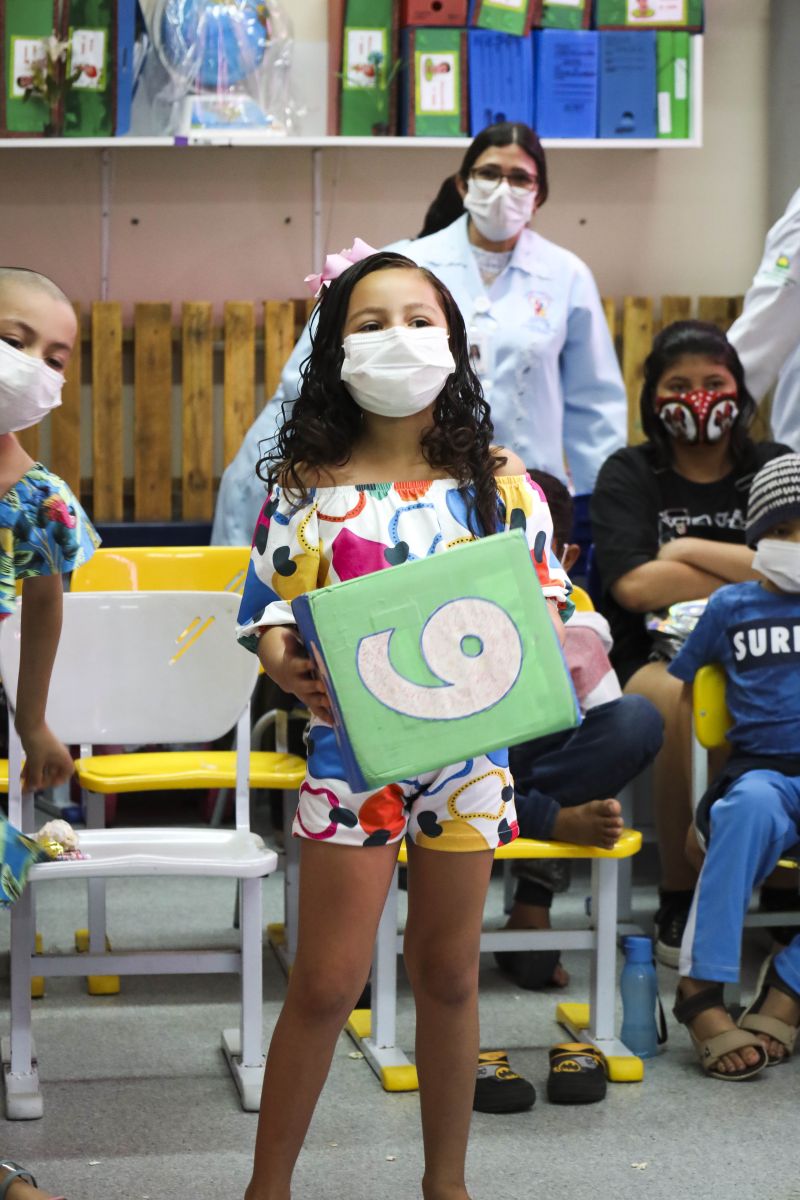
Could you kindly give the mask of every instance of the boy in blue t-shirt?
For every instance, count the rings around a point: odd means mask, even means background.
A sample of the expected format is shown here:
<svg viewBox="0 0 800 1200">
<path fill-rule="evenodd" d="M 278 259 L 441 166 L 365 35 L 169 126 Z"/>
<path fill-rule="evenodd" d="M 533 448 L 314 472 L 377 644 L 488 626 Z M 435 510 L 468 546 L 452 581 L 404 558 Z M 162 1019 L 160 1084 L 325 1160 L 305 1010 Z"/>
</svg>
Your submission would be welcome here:
<svg viewBox="0 0 800 1200">
<path fill-rule="evenodd" d="M 781 857 L 800 844 L 800 455 L 792 454 L 773 459 L 755 475 L 750 492 L 746 529 L 747 544 L 757 547 L 752 566 L 762 579 L 724 586 L 711 595 L 703 616 L 669 669 L 689 688 L 698 668 L 716 661 L 725 669 L 727 703 L 733 722 L 728 738 L 733 748 L 727 765 L 702 800 L 695 815 L 695 831 L 706 852 L 682 943 L 675 1017 L 687 1025 L 705 1071 L 720 1079 L 741 1080 L 790 1056 L 800 1022 L 800 934 L 764 964 L 754 1001 L 735 1025 L 723 1005 L 723 982 L 738 980 L 743 921 L 753 889 L 769 875 Z"/>
</svg>

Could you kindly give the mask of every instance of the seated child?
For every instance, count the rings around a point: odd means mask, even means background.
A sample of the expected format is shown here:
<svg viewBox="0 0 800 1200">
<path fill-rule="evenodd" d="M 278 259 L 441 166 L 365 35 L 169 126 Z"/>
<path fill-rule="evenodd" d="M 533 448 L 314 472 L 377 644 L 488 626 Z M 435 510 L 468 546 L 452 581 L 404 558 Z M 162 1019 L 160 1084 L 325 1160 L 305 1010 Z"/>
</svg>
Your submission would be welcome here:
<svg viewBox="0 0 800 1200">
<path fill-rule="evenodd" d="M 663 727 L 660 715 L 649 701 L 638 695 L 622 695 L 607 655 L 612 643 L 606 620 L 597 612 L 574 612 L 564 626 L 564 650 L 584 719 L 579 727 L 518 745 L 510 750 L 520 834 L 527 837 L 612 848 L 622 829 L 621 809 L 615 795 L 651 763 L 661 746 Z M 549 929 L 553 893 L 566 891 L 570 878 L 570 860 L 541 859 L 515 862 L 516 892 L 507 927 L 517 929 Z M 474 1108 L 479 1111 L 506 1113 L 530 1108 L 535 1096 L 532 1084 L 513 1073 L 504 1051 L 485 1051 L 479 1057 Z M 520 988 L 535 989 L 551 985 L 566 987 L 570 978 L 561 963 L 559 951 L 496 951 L 495 960 Z M 573 500 L 562 482 L 548 473 L 533 470 L 529 475 L 545 496 L 553 518 L 552 549 L 568 574 L 581 548 L 568 542 L 573 524 Z"/>
<path fill-rule="evenodd" d="M 724 1006 L 723 982 L 738 980 L 743 922 L 753 889 L 769 875 L 782 856 L 800 844 L 800 562 L 800 455 L 788 454 L 772 460 L 755 474 L 750 491 L 746 528 L 747 546 L 757 547 L 752 568 L 763 578 L 725 586 L 710 595 L 705 613 L 669 669 L 689 688 L 698 669 L 706 663 L 721 662 L 727 679 L 726 699 L 733 722 L 728 738 L 733 748 L 725 768 L 700 802 L 695 817 L 695 838 L 706 850 L 681 948 L 675 1017 L 688 1028 L 705 1072 L 717 1078 L 738 1082 L 790 1056 L 800 1022 L 800 933 L 764 964 L 753 1001 L 735 1025 Z"/>
<path fill-rule="evenodd" d="M 566 624 L 564 651 L 584 718 L 579 727 L 520 745 L 511 749 L 521 836 L 612 848 L 622 829 L 621 809 L 615 795 L 650 763 L 662 744 L 662 722 L 652 704 L 638 696 L 623 696 L 608 658 L 610 639 L 607 622 L 598 612 L 574 612 Z M 569 862 L 564 860 L 533 860 L 516 864 L 515 873 L 519 879 L 508 928 L 550 928 L 549 912 L 554 891 L 565 891 L 569 883 Z M 498 964 L 522 987 L 567 986 L 568 975 L 560 963 L 558 951 L 497 953 Z M 544 492 L 554 520 L 553 549 L 567 573 L 579 554 L 579 546 L 569 544 L 573 513 L 572 500 L 563 482 L 544 472 L 532 471 L 531 478 Z"/>
</svg>

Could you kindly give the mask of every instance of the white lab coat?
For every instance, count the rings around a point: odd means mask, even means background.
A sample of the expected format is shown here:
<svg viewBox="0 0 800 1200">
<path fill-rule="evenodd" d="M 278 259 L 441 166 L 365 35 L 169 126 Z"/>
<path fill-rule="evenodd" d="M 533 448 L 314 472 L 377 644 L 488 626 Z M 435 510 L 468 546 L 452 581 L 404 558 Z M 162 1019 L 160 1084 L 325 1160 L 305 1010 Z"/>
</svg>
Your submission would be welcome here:
<svg viewBox="0 0 800 1200">
<path fill-rule="evenodd" d="M 626 441 L 627 403 L 621 373 L 593 276 L 582 260 L 527 228 L 518 239 L 508 266 L 487 289 L 483 284 L 467 233 L 467 214 L 443 230 L 424 238 L 389 246 L 433 271 L 451 291 L 469 330 L 480 323 L 484 389 L 491 408 L 496 441 L 515 451 L 529 467 L 546 470 L 566 480 L 565 458 L 576 493 L 590 493 L 601 464 Z M 237 455 L 223 475 L 215 514 L 212 542 L 235 545 L 249 542 L 264 496 L 264 486 L 254 473 L 259 453 L 274 437 L 285 401 L 293 402 L 299 392 L 299 367 L 311 350 L 307 326 L 284 369 L 279 388 L 251 427 Z"/>
<path fill-rule="evenodd" d="M 774 439 L 800 449 L 800 188 L 792 197 L 784 213 L 767 233 L 761 262 L 745 298 L 743 312 L 730 329 L 728 337 L 737 350 L 743 365 L 748 388 L 756 400 L 760 400 L 779 377 L 772 408 L 772 427 Z"/>
</svg>

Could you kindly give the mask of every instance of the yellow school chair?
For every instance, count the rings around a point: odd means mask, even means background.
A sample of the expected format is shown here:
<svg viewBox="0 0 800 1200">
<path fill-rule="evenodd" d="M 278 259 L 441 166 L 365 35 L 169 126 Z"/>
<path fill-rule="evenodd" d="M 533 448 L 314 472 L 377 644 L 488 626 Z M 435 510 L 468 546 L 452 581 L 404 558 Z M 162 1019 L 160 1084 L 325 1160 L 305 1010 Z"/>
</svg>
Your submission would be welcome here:
<svg viewBox="0 0 800 1200">
<path fill-rule="evenodd" d="M 258 1110 L 263 1074 L 261 880 L 277 867 L 277 857 L 250 828 L 250 700 L 259 667 L 254 656 L 232 649 L 232 631 L 239 599 L 228 592 L 91 593 L 65 596 L 63 626 L 51 682 L 46 718 L 56 734 L 68 744 L 149 744 L 157 737 L 175 743 L 212 741 L 236 727 L 236 750 L 230 752 L 235 788 L 235 829 L 181 828 L 86 829 L 79 837 L 85 859 L 36 864 L 29 877 L 38 887 L 55 878 L 103 882 L 106 878 L 166 876 L 225 877 L 237 881 L 241 915 L 238 951 L 200 949 L 119 953 L 105 950 L 104 928 L 91 925 L 89 955 L 59 954 L 34 955 L 32 896 L 29 886 L 11 910 L 11 1037 L 1 1045 L 8 1117 L 15 1120 L 41 1117 L 43 1107 L 31 1030 L 31 975 L 34 967 L 47 975 L 96 975 L 232 972 L 241 977 L 240 1027 L 223 1031 L 222 1046 L 246 1111 Z M 9 809 L 11 821 L 25 832 L 33 830 L 33 795 L 20 793 L 21 747 L 11 720 L 9 724 Z M 0 671 L 13 708 L 19 664 L 20 609 L 0 624 Z M 167 776 L 167 753 L 156 767 L 152 755 L 114 756 L 126 760 L 112 786 L 119 790 L 142 764 L 146 777 L 161 786 Z M 218 765 L 202 757 L 190 764 L 192 752 L 176 752 L 172 786 L 189 786 L 197 768 L 214 777 Z M 85 785 L 93 788 L 109 782 L 93 773 L 108 772 L 110 759 L 88 757 L 77 764 Z M 297 783 L 293 767 L 280 777 L 287 788 Z M 160 1048 L 153 1046 L 153 1067 L 158 1070 Z"/>
<path fill-rule="evenodd" d="M 588 592 L 578 585 L 573 584 L 569 597 L 572 601 L 577 611 L 589 612 L 595 611 L 595 607 Z"/>
<path fill-rule="evenodd" d="M 74 592 L 123 590 L 130 591 L 185 590 L 229 591 L 241 594 L 250 556 L 250 547 L 210 546 L 175 546 L 171 547 L 147 547 L 101 548 L 84 564 L 72 573 L 70 590 Z"/>
<path fill-rule="evenodd" d="M 509 950 L 583 949 L 591 952 L 590 1000 L 588 1004 L 562 1002 L 556 1006 L 556 1020 L 567 1029 L 573 1040 L 592 1043 L 603 1056 L 610 1081 L 633 1082 L 643 1079 L 643 1063 L 615 1036 L 615 1003 L 617 991 L 617 871 L 619 863 L 637 853 L 641 846 L 641 833 L 626 828 L 613 850 L 520 838 L 494 851 L 497 860 L 544 858 L 579 858 L 592 860 L 592 925 L 589 929 L 553 930 L 487 930 L 481 933 L 480 951 Z M 346 1028 L 387 1091 L 410 1091 L 418 1088 L 416 1068 L 396 1044 L 397 955 L 402 953 L 402 936 L 397 933 L 398 888 L 396 871 L 378 927 L 373 961 L 371 1010 L 354 1010 Z M 398 859 L 400 865 L 408 861 L 404 845 Z"/>
<path fill-rule="evenodd" d="M 727 734 L 732 724 L 732 719 L 726 703 L 726 676 L 720 664 L 715 663 L 702 666 L 695 676 L 692 691 L 692 716 L 693 726 L 692 749 L 692 808 L 694 813 L 708 785 L 708 751 L 727 745 Z M 796 911 L 778 912 L 749 912 L 744 920 L 747 927 L 759 927 L 800 924 L 800 913 Z M 799 866 L 796 859 L 784 858 L 779 861 L 778 866 L 791 869 Z M 725 989 L 730 995 L 730 984 Z"/>
</svg>

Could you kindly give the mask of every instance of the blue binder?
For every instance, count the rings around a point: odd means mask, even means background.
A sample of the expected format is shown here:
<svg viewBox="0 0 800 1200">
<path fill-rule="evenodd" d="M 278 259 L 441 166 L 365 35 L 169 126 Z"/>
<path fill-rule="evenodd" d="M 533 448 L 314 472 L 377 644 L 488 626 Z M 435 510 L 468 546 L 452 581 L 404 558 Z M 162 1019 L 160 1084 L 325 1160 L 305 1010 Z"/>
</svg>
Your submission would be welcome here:
<svg viewBox="0 0 800 1200">
<path fill-rule="evenodd" d="M 534 73 L 532 36 L 522 37 L 480 29 L 469 29 L 468 34 L 470 133 L 473 137 L 489 124 L 507 121 L 534 125 Z"/>
<path fill-rule="evenodd" d="M 600 31 L 599 111 L 598 134 L 600 138 L 655 138 L 657 134 L 656 40 L 656 30 L 639 30 L 635 31 Z"/>
<path fill-rule="evenodd" d="M 593 138 L 597 136 L 597 101 L 599 44 L 597 31 L 574 31 L 547 29 L 534 33 L 536 114 L 537 132 L 541 138 Z"/>
</svg>

